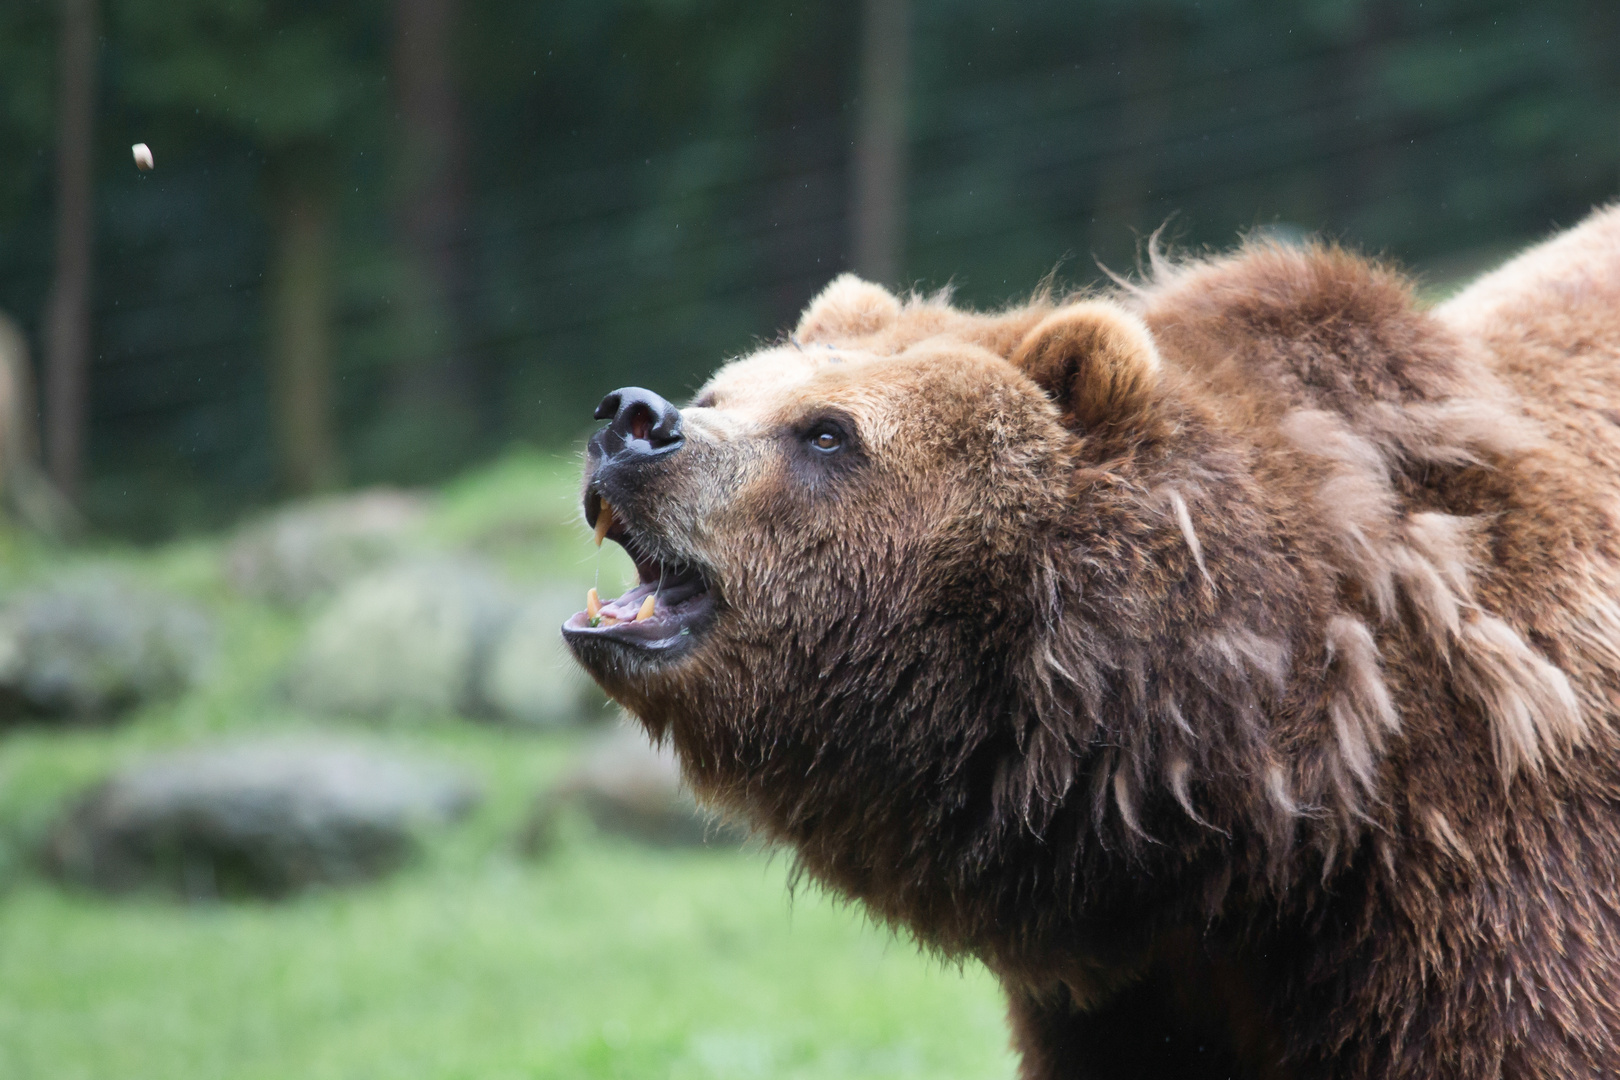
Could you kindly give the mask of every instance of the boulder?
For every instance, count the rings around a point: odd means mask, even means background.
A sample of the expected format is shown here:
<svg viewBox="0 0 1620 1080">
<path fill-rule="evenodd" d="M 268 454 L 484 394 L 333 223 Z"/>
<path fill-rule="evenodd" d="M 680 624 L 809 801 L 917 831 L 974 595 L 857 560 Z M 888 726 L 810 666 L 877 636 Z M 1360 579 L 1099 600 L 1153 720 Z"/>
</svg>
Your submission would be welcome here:
<svg viewBox="0 0 1620 1080">
<path fill-rule="evenodd" d="M 195 606 L 107 571 L 92 571 L 24 591 L 0 606 L 0 718 L 32 717 L 103 718 L 130 707 L 178 693 L 196 681 L 212 657 L 214 641 L 210 620 Z"/>
<path fill-rule="evenodd" d="M 625 836 L 657 846 L 734 846 L 746 836 L 745 830 L 725 822 L 699 806 L 683 782 L 675 756 L 669 746 L 653 747 L 642 728 L 626 720 L 618 723 L 585 752 L 578 766 L 559 783 L 537 797 L 519 840 L 520 849 L 535 855 L 543 850 L 553 841 L 558 816 L 567 806 L 579 807 L 599 831 Z"/>
<path fill-rule="evenodd" d="M 57 822 L 46 839 L 46 866 L 62 880 L 113 893 L 152 888 L 191 897 L 284 896 L 316 884 L 342 884 L 376 877 L 398 866 L 410 854 L 419 829 L 457 819 L 478 802 L 478 789 L 464 777 L 442 768 L 403 761 L 352 745 L 307 740 L 246 743 L 184 751 L 153 758 L 118 772 L 83 795 Z"/>
<path fill-rule="evenodd" d="M 582 605 L 578 588 L 557 588 L 536 592 L 519 609 L 496 644 L 484 674 L 480 695 L 489 712 L 497 718 L 544 727 L 557 727 L 603 717 L 605 699 L 567 651 L 560 633 L 561 624 Z"/>
<path fill-rule="evenodd" d="M 427 502 L 422 496 L 396 490 L 379 488 L 348 495 L 327 497 L 296 504 L 246 526 L 228 548 L 225 558 L 226 577 L 243 594 L 286 606 L 297 606 L 335 591 L 341 585 L 408 552 L 412 534 L 426 516 Z"/>
<path fill-rule="evenodd" d="M 290 696 L 298 705 L 322 713 L 378 717 L 409 713 L 488 712 L 481 693 L 489 661 L 516 608 L 507 588 L 478 563 L 443 559 L 405 562 L 376 571 L 347 584 L 313 623 L 294 662 L 289 685 Z"/>
</svg>

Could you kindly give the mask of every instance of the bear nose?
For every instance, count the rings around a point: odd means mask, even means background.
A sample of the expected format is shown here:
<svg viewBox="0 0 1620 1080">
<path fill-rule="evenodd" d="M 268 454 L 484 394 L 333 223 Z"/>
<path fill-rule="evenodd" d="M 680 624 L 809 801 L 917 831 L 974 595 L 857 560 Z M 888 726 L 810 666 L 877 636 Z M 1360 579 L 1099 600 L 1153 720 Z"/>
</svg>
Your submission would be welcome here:
<svg viewBox="0 0 1620 1080">
<path fill-rule="evenodd" d="M 684 443 L 681 414 L 675 406 L 657 394 L 639 387 L 627 387 L 611 392 L 603 398 L 594 413 L 595 419 L 611 421 L 593 438 L 604 457 L 650 458 L 674 452 Z"/>
</svg>

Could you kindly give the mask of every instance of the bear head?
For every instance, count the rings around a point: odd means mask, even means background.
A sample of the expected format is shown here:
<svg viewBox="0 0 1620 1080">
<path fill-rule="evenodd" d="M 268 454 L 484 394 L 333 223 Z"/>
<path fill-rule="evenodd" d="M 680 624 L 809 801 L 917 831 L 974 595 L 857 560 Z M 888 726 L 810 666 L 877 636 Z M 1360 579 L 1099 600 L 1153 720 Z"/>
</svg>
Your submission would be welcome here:
<svg viewBox="0 0 1620 1080">
<path fill-rule="evenodd" d="M 633 557 L 641 582 L 625 594 L 572 616 L 563 632 L 578 660 L 658 738 L 671 738 L 698 793 L 795 848 L 809 871 L 914 925 L 945 860 L 959 858 L 945 834 L 971 847 L 992 819 L 1048 814 L 1071 787 L 1090 715 L 1103 715 L 1109 669 L 1132 664 L 1082 627 L 1109 622 L 1109 635 L 1153 639 L 1156 606 L 1171 606 L 1200 579 L 1198 544 L 1161 490 L 1148 499 L 1118 463 L 1151 456 L 1174 435 L 1184 443 L 1191 419 L 1162 397 L 1159 356 L 1143 321 L 1112 300 L 1037 301 L 996 315 L 959 311 L 938 298 L 900 298 L 846 274 L 814 300 L 787 341 L 728 363 L 681 409 L 642 389 L 614 392 L 597 412 L 610 423 L 590 441 L 583 496 L 587 521 Z M 1132 669 L 1129 693 L 1151 697 L 1147 671 Z"/>
</svg>

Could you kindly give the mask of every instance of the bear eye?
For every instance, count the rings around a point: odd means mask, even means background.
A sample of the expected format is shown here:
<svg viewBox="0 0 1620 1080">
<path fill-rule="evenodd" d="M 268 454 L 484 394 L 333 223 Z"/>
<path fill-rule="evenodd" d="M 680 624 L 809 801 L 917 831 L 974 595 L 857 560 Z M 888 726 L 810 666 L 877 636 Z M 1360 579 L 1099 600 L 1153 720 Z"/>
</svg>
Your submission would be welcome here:
<svg viewBox="0 0 1620 1080">
<path fill-rule="evenodd" d="M 841 413 L 823 412 L 806 418 L 795 429 L 784 433 L 791 438 L 794 451 L 792 458 L 803 466 L 802 478 L 817 490 L 830 479 L 842 476 L 865 463 L 865 452 L 853 419 Z"/>
<path fill-rule="evenodd" d="M 829 454 L 837 451 L 842 448 L 843 440 L 840 433 L 830 428 L 824 427 L 810 434 L 808 441 L 811 447 L 820 452 Z"/>
</svg>

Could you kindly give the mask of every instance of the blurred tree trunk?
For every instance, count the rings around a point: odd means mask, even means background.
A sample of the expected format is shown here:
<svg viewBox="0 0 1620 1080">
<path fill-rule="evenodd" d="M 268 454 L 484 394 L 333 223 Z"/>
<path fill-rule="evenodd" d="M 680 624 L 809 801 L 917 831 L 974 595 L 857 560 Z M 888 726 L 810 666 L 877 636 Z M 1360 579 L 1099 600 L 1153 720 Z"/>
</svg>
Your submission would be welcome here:
<svg viewBox="0 0 1620 1080">
<path fill-rule="evenodd" d="M 1598 75 L 1599 82 L 1608 100 L 1614 101 L 1620 87 L 1620 7 L 1611 0 L 1586 0 L 1582 15 L 1589 30 L 1588 47 L 1593 55 L 1589 62 Z M 1606 158 L 1611 167 L 1620 162 L 1620 124 L 1613 129 L 1617 138 L 1606 147 Z M 1611 190 L 1620 190 L 1620 177 L 1611 172 Z"/>
<path fill-rule="evenodd" d="M 909 65 L 909 34 L 907 0 L 862 0 L 860 81 L 857 102 L 858 112 L 853 167 L 853 264 L 856 272 L 871 280 L 896 285 L 902 272 L 906 224 L 907 92 Z"/>
<path fill-rule="evenodd" d="M 407 347 L 396 388 L 399 405 L 411 420 L 433 424 L 435 446 L 423 445 L 420 450 L 445 460 L 421 462 L 431 470 L 453 462 L 457 440 L 473 436 L 489 390 L 479 368 L 465 355 L 466 259 L 467 230 L 466 151 L 452 61 L 452 43 L 458 0 L 395 0 L 393 52 L 394 85 L 403 142 L 400 174 L 401 222 L 406 268 L 405 315 Z"/>
<path fill-rule="evenodd" d="M 55 272 L 45 319 L 45 353 L 47 460 L 49 474 L 68 499 L 78 500 L 86 435 L 87 373 L 91 339 L 90 297 L 93 265 L 93 136 L 97 57 L 97 20 L 94 0 L 61 0 L 57 113 L 57 206 Z"/>
<path fill-rule="evenodd" d="M 1092 253 L 1109 263 L 1131 258 L 1140 237 L 1159 227 L 1164 221 L 1151 219 L 1151 190 L 1155 179 L 1158 144 L 1169 124 L 1174 70 L 1173 38 L 1161 32 L 1151 12 L 1138 9 L 1128 16 L 1118 69 L 1126 79 L 1120 87 L 1120 100 L 1113 104 L 1116 134 L 1107 157 L 1098 164 L 1095 222 L 1091 234 Z"/>
<path fill-rule="evenodd" d="M 1318 171 L 1325 205 L 1319 219 L 1330 223 L 1337 232 L 1355 235 L 1379 202 L 1378 186 L 1388 173 L 1388 121 L 1379 108 L 1377 55 L 1399 32 L 1399 7 L 1388 0 L 1373 0 L 1357 8 L 1345 43 L 1318 64 L 1323 108 L 1316 138 L 1320 157 L 1331 165 Z"/>
<path fill-rule="evenodd" d="M 859 37 L 859 5 L 825 5 L 804 20 L 774 59 L 780 70 L 794 72 L 792 79 L 773 79 L 764 90 L 755 122 L 762 133 L 753 150 L 765 172 L 750 194 L 758 201 L 749 208 L 762 238 L 751 253 L 765 304 L 763 311 L 770 325 L 794 325 L 807 302 L 840 270 L 851 268 L 855 205 L 850 119 L 851 89 L 858 79 L 858 56 L 847 45 Z M 847 55 L 848 64 L 827 63 L 827 57 Z"/>
<path fill-rule="evenodd" d="M 330 193 L 309 178 L 282 176 L 272 194 L 274 246 L 270 285 L 272 403 L 281 483 L 288 492 L 301 495 L 337 486 L 341 472 L 332 420 L 331 397 L 332 342 L 330 300 L 330 239 L 332 208 Z"/>
<path fill-rule="evenodd" d="M 38 408 L 26 338 L 17 323 L 0 311 L 0 428 L 0 500 L 28 527 L 48 537 L 62 539 L 80 531 L 81 519 L 41 471 L 37 419 Z"/>
</svg>

